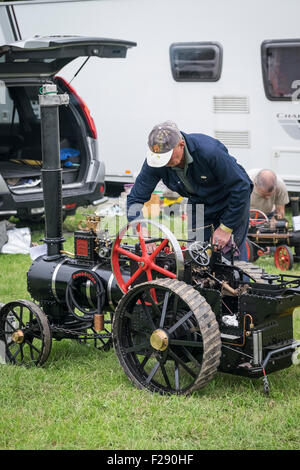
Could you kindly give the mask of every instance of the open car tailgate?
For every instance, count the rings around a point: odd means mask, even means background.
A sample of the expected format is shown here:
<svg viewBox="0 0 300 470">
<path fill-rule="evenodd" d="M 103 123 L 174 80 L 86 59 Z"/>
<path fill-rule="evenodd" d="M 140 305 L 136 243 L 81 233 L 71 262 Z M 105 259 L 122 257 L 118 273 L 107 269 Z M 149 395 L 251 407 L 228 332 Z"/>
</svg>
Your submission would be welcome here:
<svg viewBox="0 0 300 470">
<path fill-rule="evenodd" d="M 10 78 L 33 77 L 47 78 L 55 75 L 67 64 L 78 57 L 93 56 L 104 58 L 125 58 L 127 53 L 128 48 L 136 46 L 136 42 L 114 39 L 77 36 L 36 36 L 36 37 L 0 46 L 0 79 Z"/>
</svg>

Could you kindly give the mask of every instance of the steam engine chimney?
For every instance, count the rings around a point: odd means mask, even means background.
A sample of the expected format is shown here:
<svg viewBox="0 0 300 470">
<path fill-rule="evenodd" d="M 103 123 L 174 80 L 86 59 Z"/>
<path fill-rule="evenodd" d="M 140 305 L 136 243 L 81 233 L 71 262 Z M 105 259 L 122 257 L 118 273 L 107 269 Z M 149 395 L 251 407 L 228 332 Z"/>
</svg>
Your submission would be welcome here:
<svg viewBox="0 0 300 470">
<path fill-rule="evenodd" d="M 45 218 L 45 237 L 44 241 L 47 245 L 47 255 L 46 259 L 55 259 L 61 256 L 60 253 L 64 239 L 62 235 L 62 171 L 60 161 L 60 144 L 58 107 L 61 105 L 68 105 L 70 97 L 66 94 L 57 95 L 57 86 L 53 84 L 44 84 L 41 89 L 39 98 L 39 102 L 41 111 L 41 131 L 42 153 L 43 164 L 42 171 L 42 182 L 44 198 Z"/>
</svg>

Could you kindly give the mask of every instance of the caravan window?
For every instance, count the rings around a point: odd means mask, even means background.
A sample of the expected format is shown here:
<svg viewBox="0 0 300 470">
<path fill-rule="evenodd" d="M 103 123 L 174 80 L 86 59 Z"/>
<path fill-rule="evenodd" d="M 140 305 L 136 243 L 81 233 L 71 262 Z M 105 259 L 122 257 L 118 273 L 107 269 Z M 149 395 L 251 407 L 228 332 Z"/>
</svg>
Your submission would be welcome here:
<svg viewBox="0 0 300 470">
<path fill-rule="evenodd" d="M 293 99 L 299 99 L 300 73 L 300 40 L 286 40 L 284 41 L 265 41 L 262 45 L 262 66 L 265 90 L 267 98 L 271 100 L 284 100 L 289 101 Z"/>
<path fill-rule="evenodd" d="M 198 42 L 192 43 L 175 43 L 170 46 L 170 59 L 173 78 L 177 81 L 201 81 L 216 81 L 220 79 L 222 64 L 222 48 L 220 44 L 216 43 Z"/>
</svg>

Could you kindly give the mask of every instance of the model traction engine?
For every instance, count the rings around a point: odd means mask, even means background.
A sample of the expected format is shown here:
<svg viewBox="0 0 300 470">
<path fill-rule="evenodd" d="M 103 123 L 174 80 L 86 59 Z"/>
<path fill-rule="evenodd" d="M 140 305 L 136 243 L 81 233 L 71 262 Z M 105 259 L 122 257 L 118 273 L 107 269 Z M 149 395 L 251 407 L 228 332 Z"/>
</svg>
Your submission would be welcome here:
<svg viewBox="0 0 300 470">
<path fill-rule="evenodd" d="M 278 219 L 275 218 L 269 219 L 263 211 L 256 209 L 250 209 L 249 228 L 247 238 L 247 249 L 249 261 L 253 262 L 269 250 L 273 248 L 275 266 L 280 270 L 284 271 L 292 269 L 294 261 L 299 263 L 300 259 L 300 237 L 299 196 L 291 196 L 290 200 L 292 212 L 292 230 L 289 226 L 289 222 L 286 218 Z M 294 248 L 294 253 L 291 249 Z"/>
<path fill-rule="evenodd" d="M 181 246 L 171 231 L 153 221 L 143 220 L 152 232 L 150 240 L 142 238 L 141 221 L 135 220 L 126 226 L 113 238 L 99 226 L 99 217 L 89 216 L 85 224 L 74 235 L 74 258 L 63 251 L 61 175 L 59 156 L 58 106 L 67 102 L 64 96 L 49 92 L 49 86 L 44 84 L 44 94 L 40 98 L 42 127 L 43 159 L 42 175 L 45 207 L 45 242 L 48 251 L 34 260 L 27 274 L 28 290 L 34 301 L 20 300 L 9 302 L 0 311 L 0 338 L 5 344 L 7 361 L 19 365 L 42 365 L 48 358 L 53 340 L 68 338 L 91 343 L 97 348 L 106 350 L 113 344 L 118 359 L 126 374 L 136 387 L 164 394 L 189 394 L 207 384 L 220 371 L 251 378 L 263 377 L 265 393 L 269 391 L 267 374 L 289 367 L 293 363 L 298 363 L 300 342 L 293 339 L 293 310 L 300 305 L 300 277 L 268 275 L 255 265 L 234 260 L 233 253 L 229 262 L 210 244 L 187 240 Z M 151 254 L 147 249 L 147 243 L 157 246 Z"/>
</svg>

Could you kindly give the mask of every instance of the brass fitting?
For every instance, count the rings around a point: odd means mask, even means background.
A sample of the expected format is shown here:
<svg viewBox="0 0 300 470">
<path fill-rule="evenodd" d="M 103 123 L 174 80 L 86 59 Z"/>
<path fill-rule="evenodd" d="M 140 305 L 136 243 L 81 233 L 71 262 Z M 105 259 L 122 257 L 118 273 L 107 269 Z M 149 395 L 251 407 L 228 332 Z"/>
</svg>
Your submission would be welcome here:
<svg viewBox="0 0 300 470">
<path fill-rule="evenodd" d="M 98 332 L 104 330 L 104 314 L 94 314 L 94 329 Z"/>
<path fill-rule="evenodd" d="M 167 349 L 168 345 L 168 338 L 167 334 L 164 330 L 160 329 L 156 329 L 152 334 L 150 338 L 150 343 L 153 348 L 159 351 L 163 351 Z"/>
<path fill-rule="evenodd" d="M 24 334 L 20 329 L 16 331 L 12 334 L 12 340 L 16 343 L 21 345 L 24 340 Z"/>
<path fill-rule="evenodd" d="M 95 235 L 97 232 L 97 227 L 100 221 L 101 221 L 101 217 L 100 216 L 92 215 L 87 215 L 86 218 L 78 224 L 78 228 L 81 230 L 86 231 L 92 231 Z M 82 222 L 83 222 L 84 226 L 82 226 Z"/>
</svg>

